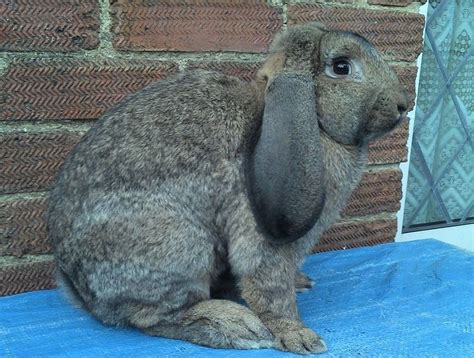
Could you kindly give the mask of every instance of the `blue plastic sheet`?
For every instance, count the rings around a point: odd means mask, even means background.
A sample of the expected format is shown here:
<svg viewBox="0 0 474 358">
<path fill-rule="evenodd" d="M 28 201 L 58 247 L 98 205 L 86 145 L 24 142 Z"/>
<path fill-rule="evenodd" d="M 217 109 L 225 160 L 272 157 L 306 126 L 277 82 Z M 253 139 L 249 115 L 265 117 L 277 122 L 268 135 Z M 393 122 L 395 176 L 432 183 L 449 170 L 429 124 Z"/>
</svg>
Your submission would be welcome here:
<svg viewBox="0 0 474 358">
<path fill-rule="evenodd" d="M 324 356 L 333 357 L 373 356 L 384 357 L 474 357 L 474 337 L 473 333 L 474 311 L 474 270 L 472 254 L 433 240 L 422 240 L 413 242 L 382 245 L 373 247 L 318 254 L 308 257 L 304 270 L 317 282 L 313 290 L 298 295 L 299 310 L 304 321 L 324 337 L 329 349 Z M 233 357 L 293 356 L 273 349 L 245 351 L 211 349 L 180 341 L 146 336 L 135 330 L 106 327 L 92 318 L 85 312 L 70 305 L 56 289 L 0 298 L 0 356 L 5 357 Z"/>
</svg>

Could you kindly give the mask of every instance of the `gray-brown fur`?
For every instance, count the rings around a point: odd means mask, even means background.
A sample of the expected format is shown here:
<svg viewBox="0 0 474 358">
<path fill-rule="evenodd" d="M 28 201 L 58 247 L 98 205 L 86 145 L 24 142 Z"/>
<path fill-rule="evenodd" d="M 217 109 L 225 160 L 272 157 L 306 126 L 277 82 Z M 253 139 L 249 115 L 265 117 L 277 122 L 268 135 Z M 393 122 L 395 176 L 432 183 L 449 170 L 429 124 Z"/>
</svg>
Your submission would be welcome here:
<svg viewBox="0 0 474 358">
<path fill-rule="evenodd" d="M 311 286 L 311 282 L 297 271 L 304 257 L 318 241 L 322 233 L 336 220 L 348 197 L 359 181 L 367 159 L 367 140 L 391 130 L 398 121 L 400 108 L 406 107 L 406 101 L 394 74 L 373 49 L 352 34 L 329 31 L 317 23 L 292 28 L 277 38 L 265 63 L 254 82 L 249 83 L 218 73 L 199 70 L 184 73 L 151 85 L 121 102 L 95 123 L 67 160 L 51 193 L 48 215 L 49 237 L 54 245 L 58 268 L 82 303 L 95 317 L 108 324 L 134 326 L 152 335 L 183 339 L 199 344 L 215 347 L 253 348 L 271 347 L 303 354 L 325 351 L 325 343 L 300 321 L 296 307 L 295 290 Z M 257 141 L 265 108 L 265 90 L 269 81 L 281 73 L 293 73 L 310 75 L 315 82 L 321 153 L 320 158 L 307 158 L 323 164 L 324 174 L 314 185 L 324 188 L 325 201 L 311 230 L 296 241 L 281 244 L 268 240 L 266 232 L 259 224 L 250 198 L 248 164 Z M 325 72 L 325 63 L 335 54 L 358 58 L 365 74 L 358 81 L 331 78 Z M 237 295 L 244 299 L 248 307 L 231 300 Z"/>
</svg>

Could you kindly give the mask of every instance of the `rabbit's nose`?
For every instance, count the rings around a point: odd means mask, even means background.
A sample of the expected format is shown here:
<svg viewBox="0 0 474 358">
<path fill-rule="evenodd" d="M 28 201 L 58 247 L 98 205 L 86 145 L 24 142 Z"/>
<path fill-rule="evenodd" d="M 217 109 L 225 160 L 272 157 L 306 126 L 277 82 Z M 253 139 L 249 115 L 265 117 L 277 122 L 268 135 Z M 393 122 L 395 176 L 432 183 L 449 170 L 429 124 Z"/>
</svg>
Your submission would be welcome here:
<svg viewBox="0 0 474 358">
<path fill-rule="evenodd" d="M 396 97 L 397 105 L 397 109 L 401 117 L 402 116 L 403 116 L 406 112 L 408 108 L 408 101 L 407 96 L 404 90 L 401 90 L 398 94 L 397 99 Z"/>
<path fill-rule="evenodd" d="M 397 104 L 397 109 L 401 116 L 402 115 L 407 111 L 407 106 L 404 104 L 399 104 L 401 103 Z"/>
</svg>

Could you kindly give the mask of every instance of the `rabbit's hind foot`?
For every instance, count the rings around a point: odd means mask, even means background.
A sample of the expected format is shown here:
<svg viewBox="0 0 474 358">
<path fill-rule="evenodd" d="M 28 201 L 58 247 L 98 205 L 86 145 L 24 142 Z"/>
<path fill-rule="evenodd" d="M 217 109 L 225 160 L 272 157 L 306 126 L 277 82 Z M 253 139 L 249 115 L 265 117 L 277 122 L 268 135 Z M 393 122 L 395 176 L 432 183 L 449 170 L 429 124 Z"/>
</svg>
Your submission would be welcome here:
<svg viewBox="0 0 474 358">
<path fill-rule="evenodd" d="M 211 300 L 213 299 L 199 302 L 183 313 L 176 314 L 177 320 L 174 322 L 161 322 L 157 324 L 143 329 L 144 332 L 150 335 L 186 340 L 200 345 L 217 348 L 252 349 L 274 347 L 275 341 L 274 337 L 257 316 L 247 308 L 239 304 L 226 300 Z"/>
</svg>

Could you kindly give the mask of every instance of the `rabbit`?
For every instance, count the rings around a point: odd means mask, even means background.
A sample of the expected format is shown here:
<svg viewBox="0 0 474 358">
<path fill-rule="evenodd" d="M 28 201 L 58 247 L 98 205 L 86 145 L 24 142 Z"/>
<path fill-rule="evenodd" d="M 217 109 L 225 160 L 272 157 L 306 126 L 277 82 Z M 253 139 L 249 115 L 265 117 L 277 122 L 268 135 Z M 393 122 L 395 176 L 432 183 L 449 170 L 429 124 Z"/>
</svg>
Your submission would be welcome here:
<svg viewBox="0 0 474 358">
<path fill-rule="evenodd" d="M 49 237 L 53 244 L 58 271 L 64 282 L 87 310 L 105 324 L 134 327 L 150 335 L 184 340 L 208 347 L 241 349 L 272 348 L 303 354 L 327 351 L 324 339 L 303 324 L 297 311 L 295 291 L 312 287 L 312 281 L 299 271 L 303 261 L 322 235 L 335 221 L 358 182 L 367 163 L 368 141 L 389 132 L 399 124 L 407 107 L 406 96 L 395 74 L 369 42 L 355 33 L 330 29 L 319 23 L 308 23 L 285 29 L 274 38 L 265 61 L 251 83 L 214 71 L 189 70 L 154 83 L 127 97 L 97 120 L 66 160 L 50 193 L 47 221 Z"/>
</svg>

